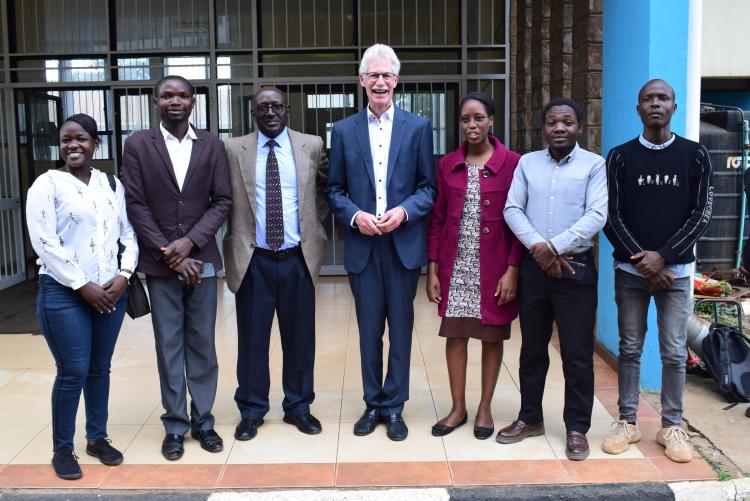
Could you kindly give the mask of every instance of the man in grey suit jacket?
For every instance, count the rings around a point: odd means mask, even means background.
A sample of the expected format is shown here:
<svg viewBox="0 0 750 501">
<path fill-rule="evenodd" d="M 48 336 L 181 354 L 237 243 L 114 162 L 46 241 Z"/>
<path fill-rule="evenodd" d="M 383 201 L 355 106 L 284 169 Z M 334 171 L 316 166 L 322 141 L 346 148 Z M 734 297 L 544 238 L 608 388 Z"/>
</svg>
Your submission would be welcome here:
<svg viewBox="0 0 750 501">
<path fill-rule="evenodd" d="M 314 398 L 313 375 L 315 351 L 315 284 L 324 257 L 326 234 L 321 222 L 327 213 L 327 205 L 322 192 L 326 180 L 327 160 L 321 138 L 296 132 L 286 127 L 289 108 L 284 94 L 277 87 L 261 87 L 253 98 L 253 115 L 259 131 L 226 141 L 233 197 L 236 201 L 229 219 L 229 230 L 224 239 L 227 284 L 236 297 L 238 336 L 237 389 L 234 397 L 242 416 L 234 435 L 239 440 L 249 440 L 255 437 L 269 406 L 269 343 L 273 317 L 277 312 L 283 353 L 284 422 L 295 425 L 302 433 L 315 434 L 322 432 L 321 423 L 309 412 Z"/>
</svg>

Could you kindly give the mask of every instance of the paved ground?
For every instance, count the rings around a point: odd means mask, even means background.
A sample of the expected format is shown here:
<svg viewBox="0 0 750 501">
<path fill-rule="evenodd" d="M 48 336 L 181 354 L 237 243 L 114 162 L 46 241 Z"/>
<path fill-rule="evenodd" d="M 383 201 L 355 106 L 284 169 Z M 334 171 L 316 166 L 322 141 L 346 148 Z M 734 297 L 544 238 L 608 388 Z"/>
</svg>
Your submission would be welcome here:
<svg viewBox="0 0 750 501">
<path fill-rule="evenodd" d="M 0 336 L 0 489 L 36 489 L 28 499 L 43 499 L 47 489 L 74 489 L 68 499 L 86 499 L 125 493 L 136 498 L 143 489 L 154 499 L 201 499 L 209 490 L 309 488 L 446 487 L 455 499 L 482 499 L 477 486 L 533 485 L 524 491 L 545 499 L 570 494 L 572 499 L 589 499 L 575 485 L 593 485 L 588 492 L 611 493 L 610 498 L 645 487 L 662 489 L 672 481 L 714 479 L 718 476 L 700 456 L 682 466 L 668 460 L 654 438 L 660 422 L 657 410 L 643 399 L 638 420 L 645 435 L 642 441 L 620 457 L 605 455 L 599 447 L 617 410 L 616 372 L 596 357 L 596 398 L 589 440 L 593 451 L 588 461 L 574 462 L 564 458 L 563 383 L 560 355 L 554 346 L 550 348 L 551 365 L 545 395 L 546 435 L 508 446 L 474 439 L 472 432 L 473 413 L 478 400 L 480 343 L 470 344 L 467 399 L 470 409 L 470 423 L 443 439 L 430 436 L 430 426 L 448 411 L 450 401 L 443 340 L 437 336 L 439 318 L 420 288 L 415 305 L 415 333 L 412 351 L 411 397 L 404 415 L 411 429 L 408 440 L 396 444 L 388 440 L 382 427 L 368 437 L 353 437 L 350 428 L 362 410 L 357 330 L 348 283 L 342 278 L 324 278 L 318 289 L 315 414 L 322 420 L 325 432 L 312 438 L 281 422 L 281 351 L 276 328 L 271 347 L 272 409 L 256 440 L 235 443 L 231 435 L 239 416 L 232 398 L 235 386 L 236 338 L 233 297 L 221 283 L 216 347 L 221 365 L 216 409 L 217 429 L 225 438 L 225 452 L 216 455 L 201 450 L 195 440 L 186 439 L 186 456 L 177 463 L 165 461 L 158 451 L 163 432 L 158 418 L 161 412 L 150 319 L 126 320 L 113 360 L 109 434 L 125 454 L 125 465 L 105 467 L 83 453 L 83 404 L 80 410 L 76 445 L 84 465 L 84 478 L 74 482 L 58 480 L 50 468 L 51 444 L 49 393 L 55 370 L 47 348 L 40 336 Z M 511 340 L 506 343 L 506 356 L 493 406 L 496 429 L 511 422 L 519 409 L 518 366 L 520 335 L 515 324 Z M 629 486 L 606 487 L 611 481 Z M 191 489 L 171 495 L 173 489 Z M 12 491 L 0 491 L 1 499 Z"/>
<path fill-rule="evenodd" d="M 749 403 L 740 404 L 730 409 L 724 409 L 729 405 L 721 396 L 717 389 L 717 383 L 710 379 L 688 375 L 684 404 L 684 417 L 689 423 L 691 428 L 701 433 L 718 450 L 743 473 L 750 474 L 750 419 L 744 415 Z"/>
</svg>

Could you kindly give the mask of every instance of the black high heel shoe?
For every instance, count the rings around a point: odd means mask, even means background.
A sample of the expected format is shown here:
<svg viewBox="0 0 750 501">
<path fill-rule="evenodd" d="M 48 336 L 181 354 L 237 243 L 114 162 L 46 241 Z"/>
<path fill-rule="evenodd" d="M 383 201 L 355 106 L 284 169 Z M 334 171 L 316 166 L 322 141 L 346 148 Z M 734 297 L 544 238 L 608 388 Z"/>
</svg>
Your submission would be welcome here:
<svg viewBox="0 0 750 501">
<path fill-rule="evenodd" d="M 432 426 L 432 435 L 438 437 L 447 435 L 453 432 L 457 428 L 467 423 L 468 419 L 468 413 L 466 413 L 460 422 L 453 426 L 449 426 L 444 424 L 438 423 Z"/>
</svg>

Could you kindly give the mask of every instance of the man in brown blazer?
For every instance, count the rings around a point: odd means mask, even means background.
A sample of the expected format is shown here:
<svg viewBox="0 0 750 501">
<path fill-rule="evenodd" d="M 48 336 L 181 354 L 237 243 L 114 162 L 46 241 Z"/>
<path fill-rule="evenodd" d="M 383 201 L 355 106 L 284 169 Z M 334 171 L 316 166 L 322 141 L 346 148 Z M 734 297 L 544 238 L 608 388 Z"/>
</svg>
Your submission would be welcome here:
<svg viewBox="0 0 750 501">
<path fill-rule="evenodd" d="M 151 304 L 162 400 L 165 411 L 161 417 L 166 433 L 161 452 L 169 460 L 179 459 L 183 454 L 183 435 L 189 430 L 207 452 L 220 452 L 224 446 L 222 440 L 214 430 L 213 405 L 216 393 L 218 370 L 214 339 L 217 298 L 216 272 L 222 269 L 222 261 L 214 236 L 229 213 L 232 203 L 226 153 L 222 142 L 210 133 L 194 129 L 188 122 L 195 101 L 193 85 L 181 76 L 167 76 L 155 85 L 154 103 L 161 119 L 159 127 L 135 133 L 124 143 L 123 166 L 128 216 L 137 234 L 140 251 L 138 270 L 146 274 Z M 191 396 L 190 416 L 187 411 L 186 384 Z"/>
<path fill-rule="evenodd" d="M 234 436 L 239 440 L 249 440 L 255 437 L 269 406 L 269 341 L 274 314 L 277 313 L 283 351 L 284 421 L 295 426 L 303 433 L 316 434 L 322 431 L 320 422 L 309 413 L 314 398 L 313 375 L 315 351 L 315 284 L 324 257 L 326 236 L 321 222 L 327 213 L 327 205 L 322 192 L 326 180 L 327 160 L 321 138 L 296 132 L 285 126 L 290 110 L 284 94 L 276 87 L 261 87 L 253 98 L 253 116 L 259 131 L 226 141 L 234 205 L 229 220 L 229 230 L 224 239 L 227 284 L 236 297 L 238 336 L 237 389 L 234 397 L 242 416 Z"/>
</svg>

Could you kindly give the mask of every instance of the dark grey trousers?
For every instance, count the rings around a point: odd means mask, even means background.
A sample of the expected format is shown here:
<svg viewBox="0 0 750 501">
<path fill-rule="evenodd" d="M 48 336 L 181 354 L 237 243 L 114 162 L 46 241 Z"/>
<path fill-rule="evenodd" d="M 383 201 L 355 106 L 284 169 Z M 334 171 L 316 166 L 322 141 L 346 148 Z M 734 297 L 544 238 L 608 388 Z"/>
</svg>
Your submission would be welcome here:
<svg viewBox="0 0 750 501">
<path fill-rule="evenodd" d="M 191 428 L 198 430 L 212 429 L 215 425 L 212 410 L 217 388 L 218 366 L 215 345 L 215 328 L 217 301 L 217 285 L 215 277 L 203 278 L 199 284 L 185 286 L 176 274 L 168 277 L 146 276 L 152 311 L 151 313 L 154 332 L 162 402 L 165 411 L 161 419 L 167 433 L 183 435 Z M 187 411 L 186 389 L 190 392 L 191 401 L 189 417 Z"/>
</svg>

